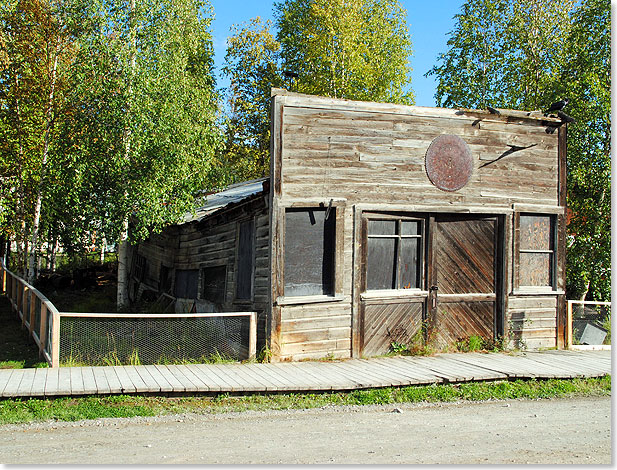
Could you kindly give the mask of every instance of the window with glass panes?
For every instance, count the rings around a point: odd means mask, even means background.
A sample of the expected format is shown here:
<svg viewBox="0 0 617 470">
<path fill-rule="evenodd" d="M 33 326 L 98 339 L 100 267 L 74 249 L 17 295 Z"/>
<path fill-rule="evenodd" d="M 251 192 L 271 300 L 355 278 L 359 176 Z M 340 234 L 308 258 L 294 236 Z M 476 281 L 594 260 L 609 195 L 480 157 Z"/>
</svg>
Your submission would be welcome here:
<svg viewBox="0 0 617 470">
<path fill-rule="evenodd" d="M 423 241 L 424 225 L 423 220 L 403 218 L 374 219 L 370 218 L 367 221 L 367 290 L 406 289 L 421 289 L 422 275 Z"/>
</svg>

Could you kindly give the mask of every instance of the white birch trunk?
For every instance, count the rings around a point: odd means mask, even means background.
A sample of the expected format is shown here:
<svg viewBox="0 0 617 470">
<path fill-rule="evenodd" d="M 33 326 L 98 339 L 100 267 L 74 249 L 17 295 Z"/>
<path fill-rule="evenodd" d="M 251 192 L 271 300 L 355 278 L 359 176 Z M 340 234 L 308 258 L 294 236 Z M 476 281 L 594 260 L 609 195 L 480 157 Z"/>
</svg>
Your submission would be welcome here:
<svg viewBox="0 0 617 470">
<path fill-rule="evenodd" d="M 53 103 L 57 72 L 59 45 L 59 41 L 57 39 L 54 52 L 54 61 L 51 73 L 51 77 L 50 90 L 48 100 L 48 106 L 46 112 L 46 125 L 41 164 L 40 178 L 34 212 L 34 216 L 30 249 L 30 254 L 27 277 L 29 283 L 33 282 L 35 278 L 36 272 L 35 273 L 38 244 L 38 239 L 42 201 L 42 188 L 45 175 L 49 149 L 50 135 L 52 125 L 53 111 L 52 107 Z"/>
<path fill-rule="evenodd" d="M 127 306 L 129 302 L 128 295 L 128 267 L 129 263 L 128 256 L 128 234 L 129 224 L 127 215 L 124 220 L 117 251 L 118 263 L 117 288 L 117 308 L 120 309 Z M 130 45 L 129 86 L 128 88 L 129 110 L 128 116 L 129 120 L 131 116 L 132 98 L 133 90 L 132 85 L 136 64 L 136 45 L 135 22 L 135 0 L 130 0 L 130 13 L 129 18 L 130 26 Z M 125 160 L 130 162 L 131 140 L 131 134 L 130 125 L 125 130 Z"/>
</svg>

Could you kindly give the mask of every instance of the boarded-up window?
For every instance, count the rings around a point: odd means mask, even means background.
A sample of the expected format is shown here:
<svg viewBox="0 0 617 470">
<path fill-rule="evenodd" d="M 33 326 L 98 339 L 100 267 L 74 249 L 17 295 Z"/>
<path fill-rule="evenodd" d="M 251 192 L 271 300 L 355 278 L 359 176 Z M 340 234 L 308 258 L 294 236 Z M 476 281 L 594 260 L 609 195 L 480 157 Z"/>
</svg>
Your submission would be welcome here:
<svg viewBox="0 0 617 470">
<path fill-rule="evenodd" d="M 252 296 L 254 253 L 254 220 L 249 220 L 240 223 L 238 238 L 236 286 L 236 299 L 243 300 L 250 300 Z"/>
<path fill-rule="evenodd" d="M 178 298 L 197 299 L 198 281 L 198 277 L 199 273 L 198 270 L 185 270 L 177 269 L 175 275 L 174 296 Z"/>
<path fill-rule="evenodd" d="M 332 295 L 334 291 L 334 257 L 336 208 L 328 210 L 319 208 L 309 209 L 287 209 L 285 223 L 284 296 Z"/>
<path fill-rule="evenodd" d="M 421 288 L 422 248 L 423 221 L 419 220 L 397 219 L 368 219 L 367 259 L 367 290 L 402 289 Z"/>
<path fill-rule="evenodd" d="M 224 303 L 225 299 L 226 279 L 226 274 L 227 270 L 225 265 L 220 266 L 216 266 L 204 268 L 202 271 L 203 283 L 203 299 L 207 300 L 214 303 Z"/>
<path fill-rule="evenodd" d="M 540 287 L 545 286 L 554 287 L 555 261 L 555 228 L 554 217 L 541 215 L 520 215 L 519 231 L 519 285 Z"/>
</svg>

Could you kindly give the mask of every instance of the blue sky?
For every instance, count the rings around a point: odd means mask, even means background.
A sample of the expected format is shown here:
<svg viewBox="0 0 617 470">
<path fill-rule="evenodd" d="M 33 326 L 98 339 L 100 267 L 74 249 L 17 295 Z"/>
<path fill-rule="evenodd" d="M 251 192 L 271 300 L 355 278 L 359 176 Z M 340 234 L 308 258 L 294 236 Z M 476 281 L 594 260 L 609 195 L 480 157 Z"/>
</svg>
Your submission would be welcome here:
<svg viewBox="0 0 617 470">
<path fill-rule="evenodd" d="M 437 1 L 404 0 L 400 1 L 408 14 L 408 24 L 412 39 L 414 54 L 411 59 L 412 71 L 412 87 L 416 95 L 416 105 L 423 106 L 435 106 L 434 96 L 436 83 L 432 77 L 427 78 L 423 75 L 435 65 L 438 54 L 446 51 L 447 33 L 453 29 L 454 23 L 453 18 L 460 10 L 463 0 L 441 0 Z M 234 24 L 241 24 L 258 15 L 263 19 L 273 19 L 273 1 L 267 0 L 211 0 L 215 15 L 213 30 L 216 68 L 219 73 L 225 55 L 226 39 L 230 33 L 230 27 Z M 219 74 L 218 79 L 219 86 L 227 86 L 225 81 Z"/>
</svg>

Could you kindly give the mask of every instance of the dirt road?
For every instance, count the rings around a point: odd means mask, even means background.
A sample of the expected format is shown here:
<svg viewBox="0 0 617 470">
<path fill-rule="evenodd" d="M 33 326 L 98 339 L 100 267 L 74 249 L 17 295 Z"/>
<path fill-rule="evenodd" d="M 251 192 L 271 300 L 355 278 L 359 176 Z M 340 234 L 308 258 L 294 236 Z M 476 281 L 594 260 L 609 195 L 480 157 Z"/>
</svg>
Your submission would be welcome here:
<svg viewBox="0 0 617 470">
<path fill-rule="evenodd" d="M 383 464 L 462 463 L 611 464 L 610 397 L 528 401 L 502 401 L 454 404 L 339 407 L 302 411 L 250 412 L 213 415 L 180 415 L 152 418 L 106 419 L 73 423 L 49 423 L 33 425 L 6 425 L 0 427 L 0 464 L 31 463 L 125 464 L 140 463 L 196 464 L 217 463 L 287 463 L 354 463 Z"/>
</svg>

